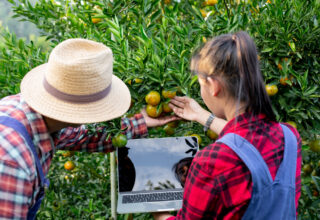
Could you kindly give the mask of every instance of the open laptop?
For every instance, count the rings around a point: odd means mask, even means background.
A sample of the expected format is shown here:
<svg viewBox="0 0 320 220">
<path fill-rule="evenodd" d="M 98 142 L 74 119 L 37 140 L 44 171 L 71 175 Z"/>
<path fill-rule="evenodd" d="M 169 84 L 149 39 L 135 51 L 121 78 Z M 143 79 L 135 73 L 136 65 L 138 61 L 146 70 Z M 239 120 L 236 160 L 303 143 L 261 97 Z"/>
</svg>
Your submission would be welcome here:
<svg viewBox="0 0 320 220">
<path fill-rule="evenodd" d="M 118 163 L 118 194 L 117 213 L 133 213 L 150 212 L 171 211 L 180 209 L 182 207 L 183 189 L 183 181 L 180 177 L 178 169 L 183 161 L 189 160 L 190 164 L 193 157 L 199 149 L 196 137 L 174 137 L 170 138 L 161 138 L 135 139 L 129 140 L 126 147 L 117 149 Z"/>
</svg>

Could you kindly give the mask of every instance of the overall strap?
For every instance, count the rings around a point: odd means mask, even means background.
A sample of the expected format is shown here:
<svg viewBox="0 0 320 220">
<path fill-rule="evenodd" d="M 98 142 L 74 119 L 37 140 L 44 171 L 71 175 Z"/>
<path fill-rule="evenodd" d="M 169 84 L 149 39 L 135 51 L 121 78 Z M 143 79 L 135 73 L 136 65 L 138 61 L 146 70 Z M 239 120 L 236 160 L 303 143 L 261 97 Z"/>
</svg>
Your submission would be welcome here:
<svg viewBox="0 0 320 220">
<path fill-rule="evenodd" d="M 217 141 L 225 144 L 231 148 L 240 158 L 247 166 L 251 173 L 253 183 L 253 192 L 259 192 L 264 189 L 265 186 L 271 185 L 273 181 L 267 165 L 261 155 L 255 147 L 244 138 L 236 134 L 232 133 L 228 133 L 218 140 Z"/>
<path fill-rule="evenodd" d="M 22 123 L 15 119 L 10 117 L 4 116 L 0 116 L 0 124 L 10 127 L 20 134 L 24 138 L 28 145 L 30 150 L 31 150 L 33 155 L 36 166 L 40 179 L 40 186 L 43 187 L 47 187 L 49 186 L 49 182 L 48 181 L 45 177 L 43 173 L 42 166 L 41 166 L 39 158 L 32 140 L 25 127 Z"/>
<path fill-rule="evenodd" d="M 296 168 L 297 160 L 297 139 L 296 137 L 290 129 L 286 126 L 282 124 L 280 124 L 282 128 L 284 135 L 284 141 L 285 143 L 283 160 L 282 161 L 276 175 L 275 181 L 280 181 L 284 184 L 289 185 L 293 187 L 295 187 Z"/>
</svg>

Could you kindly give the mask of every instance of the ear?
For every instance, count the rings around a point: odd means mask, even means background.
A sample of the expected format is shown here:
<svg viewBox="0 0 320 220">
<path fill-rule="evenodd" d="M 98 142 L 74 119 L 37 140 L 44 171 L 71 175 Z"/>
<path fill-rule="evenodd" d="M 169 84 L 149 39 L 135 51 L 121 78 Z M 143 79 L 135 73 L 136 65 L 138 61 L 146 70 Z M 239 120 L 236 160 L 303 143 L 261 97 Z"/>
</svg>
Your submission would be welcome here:
<svg viewBox="0 0 320 220">
<path fill-rule="evenodd" d="M 221 91 L 222 87 L 221 83 L 218 80 L 211 77 L 209 77 L 207 78 L 210 90 L 210 94 L 215 97 L 218 96 Z"/>
</svg>

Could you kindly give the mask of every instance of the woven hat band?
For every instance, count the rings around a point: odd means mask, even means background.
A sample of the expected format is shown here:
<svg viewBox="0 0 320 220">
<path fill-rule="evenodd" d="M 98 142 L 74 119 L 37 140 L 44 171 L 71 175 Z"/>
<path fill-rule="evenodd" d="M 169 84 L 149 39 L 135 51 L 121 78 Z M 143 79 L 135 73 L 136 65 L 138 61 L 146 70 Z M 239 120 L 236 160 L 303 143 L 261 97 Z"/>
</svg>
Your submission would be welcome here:
<svg viewBox="0 0 320 220">
<path fill-rule="evenodd" d="M 101 91 L 93 94 L 85 95 L 77 95 L 69 94 L 62 92 L 58 90 L 48 83 L 48 82 L 44 76 L 43 83 L 43 85 L 46 91 L 50 94 L 56 98 L 60 100 L 65 101 L 72 103 L 88 103 L 98 101 L 102 99 L 107 96 L 111 89 L 111 83 L 108 87 Z"/>
</svg>

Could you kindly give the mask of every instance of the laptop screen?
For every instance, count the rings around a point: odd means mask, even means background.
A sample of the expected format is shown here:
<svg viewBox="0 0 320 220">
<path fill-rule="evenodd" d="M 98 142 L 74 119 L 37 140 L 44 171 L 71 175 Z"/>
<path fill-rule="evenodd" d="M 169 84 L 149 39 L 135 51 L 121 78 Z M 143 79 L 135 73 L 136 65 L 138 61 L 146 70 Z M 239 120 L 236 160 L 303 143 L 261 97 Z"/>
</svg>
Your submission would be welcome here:
<svg viewBox="0 0 320 220">
<path fill-rule="evenodd" d="M 190 165 L 192 159 L 198 149 L 197 139 L 194 137 L 175 137 L 171 138 L 161 138 L 139 139 L 135 139 L 129 140 L 126 147 L 117 149 L 118 153 L 118 176 L 119 192 L 131 192 L 155 190 L 174 189 L 181 189 L 183 184 L 182 183 L 181 174 L 185 171 L 183 165 Z"/>
</svg>

